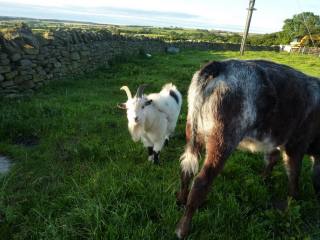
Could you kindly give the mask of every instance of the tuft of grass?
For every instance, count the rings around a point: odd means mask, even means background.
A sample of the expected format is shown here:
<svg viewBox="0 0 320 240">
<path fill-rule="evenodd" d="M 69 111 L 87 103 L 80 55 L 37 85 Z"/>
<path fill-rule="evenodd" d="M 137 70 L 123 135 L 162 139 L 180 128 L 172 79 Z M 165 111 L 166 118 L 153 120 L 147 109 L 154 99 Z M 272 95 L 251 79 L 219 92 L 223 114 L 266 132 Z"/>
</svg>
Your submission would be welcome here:
<svg viewBox="0 0 320 240">
<path fill-rule="evenodd" d="M 182 211 L 176 207 L 174 194 L 179 186 L 179 156 L 184 150 L 184 126 L 186 119 L 186 98 L 188 86 L 193 73 L 207 61 L 239 57 L 237 52 L 191 51 L 184 51 L 176 55 L 155 55 L 151 59 L 137 58 L 122 63 L 115 61 L 110 69 L 104 69 L 76 78 L 52 83 L 30 98 L 15 100 L 2 100 L 0 107 L 0 153 L 9 156 L 15 163 L 11 172 L 0 179 L 0 229 L 1 239 L 175 239 L 173 232 Z M 310 164 L 308 160 L 304 162 L 301 180 L 302 201 L 290 201 L 288 209 L 283 212 L 273 209 L 272 202 L 286 199 L 286 175 L 281 163 L 276 167 L 272 176 L 270 185 L 264 184 L 259 175 L 263 168 L 262 156 L 237 151 L 229 159 L 221 175 L 217 177 L 210 192 L 206 206 L 198 211 L 194 218 L 190 239 L 293 239 L 297 238 L 316 239 L 320 238 L 320 207 L 315 199 L 310 178 Z M 141 144 L 133 143 L 128 132 L 125 113 L 116 108 L 116 104 L 126 100 L 126 95 L 118 89 L 123 85 L 128 85 L 133 92 L 141 82 L 150 84 L 146 92 L 158 91 L 165 82 L 172 82 L 177 85 L 184 97 L 183 109 L 179 119 L 175 135 L 161 154 L 162 166 L 154 166 L 147 161 L 147 155 Z M 309 74 L 319 77 L 320 62 L 316 57 L 266 52 L 247 52 L 243 59 L 261 58 L 287 64 Z M 18 144 L 23 140 L 35 144 Z"/>
</svg>

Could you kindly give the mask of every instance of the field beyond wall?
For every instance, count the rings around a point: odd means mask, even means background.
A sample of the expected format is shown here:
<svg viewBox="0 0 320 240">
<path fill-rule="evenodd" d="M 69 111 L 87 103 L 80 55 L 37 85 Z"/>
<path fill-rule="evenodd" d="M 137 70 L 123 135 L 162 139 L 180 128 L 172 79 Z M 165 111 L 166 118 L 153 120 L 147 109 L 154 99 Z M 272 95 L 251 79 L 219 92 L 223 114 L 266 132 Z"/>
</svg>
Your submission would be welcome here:
<svg viewBox="0 0 320 240">
<path fill-rule="evenodd" d="M 193 73 L 203 64 L 208 61 L 239 57 L 237 52 L 207 51 L 183 51 L 178 55 L 159 54 L 149 58 L 137 57 L 125 62 L 115 62 L 107 69 L 101 69 L 78 78 L 53 81 L 31 97 L 14 100 L 2 99 L 0 105 L 0 155 L 6 155 L 15 162 L 11 171 L 0 179 L 0 239 L 175 239 L 174 232 L 175 226 L 182 212 L 175 204 L 175 193 L 179 186 L 179 157 L 184 148 L 184 126 L 186 119 L 186 96 L 189 83 Z M 236 151 L 230 158 L 220 176 L 215 180 L 207 202 L 194 216 L 190 239 L 320 239 L 320 204 L 316 201 L 311 182 L 310 173 L 311 164 L 307 156 L 304 162 L 301 180 L 301 200 L 297 201 L 289 199 L 288 209 L 282 212 L 272 207 L 274 203 L 287 199 L 287 177 L 282 164 L 278 164 L 272 174 L 270 183 L 264 183 L 260 175 L 264 165 L 261 155 Z M 158 91 L 166 82 L 172 82 L 177 85 L 184 98 L 182 113 L 174 136 L 161 153 L 161 166 L 154 166 L 147 161 L 147 154 L 141 144 L 133 143 L 128 133 L 125 113 L 116 108 L 116 104 L 126 100 L 126 94 L 118 89 L 123 85 L 128 85 L 133 92 L 139 84 L 148 83 L 147 92 Z M 320 62 L 318 57 L 268 52 L 247 52 L 244 58 L 252 59 L 257 58 L 273 60 L 277 62 L 287 64 L 313 76 L 320 77 Z"/>
</svg>

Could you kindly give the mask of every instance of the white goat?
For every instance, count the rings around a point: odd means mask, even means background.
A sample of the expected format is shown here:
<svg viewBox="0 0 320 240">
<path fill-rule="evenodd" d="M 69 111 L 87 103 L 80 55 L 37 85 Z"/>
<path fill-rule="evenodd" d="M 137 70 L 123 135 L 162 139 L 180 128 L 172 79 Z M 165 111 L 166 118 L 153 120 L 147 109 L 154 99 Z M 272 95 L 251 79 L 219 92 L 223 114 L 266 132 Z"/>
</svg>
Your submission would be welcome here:
<svg viewBox="0 0 320 240">
<path fill-rule="evenodd" d="M 141 140 L 144 146 L 148 148 L 148 160 L 158 164 L 159 162 L 159 154 L 165 142 L 168 141 L 169 137 L 173 132 L 176 126 L 176 124 L 180 111 L 182 103 L 182 97 L 180 93 L 173 84 L 170 83 L 163 86 L 162 90 L 158 93 L 153 93 L 146 96 L 143 94 L 146 84 L 138 86 L 136 94 L 133 98 L 127 85 L 120 88 L 126 92 L 128 99 L 125 103 L 118 104 L 118 107 L 127 110 L 128 128 L 134 142 Z"/>
</svg>

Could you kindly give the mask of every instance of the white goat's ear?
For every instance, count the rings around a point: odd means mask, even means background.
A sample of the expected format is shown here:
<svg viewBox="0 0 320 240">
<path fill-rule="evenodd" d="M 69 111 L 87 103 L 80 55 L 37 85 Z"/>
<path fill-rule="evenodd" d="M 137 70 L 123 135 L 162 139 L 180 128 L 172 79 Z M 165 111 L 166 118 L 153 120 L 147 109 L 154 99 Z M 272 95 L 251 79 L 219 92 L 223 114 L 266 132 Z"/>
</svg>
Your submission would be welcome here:
<svg viewBox="0 0 320 240">
<path fill-rule="evenodd" d="M 127 109 L 126 104 L 127 103 L 119 103 L 121 104 L 117 104 L 117 106 L 118 108 L 126 110 Z"/>
<path fill-rule="evenodd" d="M 144 106 L 147 106 L 151 104 L 153 100 L 150 100 L 146 101 L 146 102 Z"/>
</svg>

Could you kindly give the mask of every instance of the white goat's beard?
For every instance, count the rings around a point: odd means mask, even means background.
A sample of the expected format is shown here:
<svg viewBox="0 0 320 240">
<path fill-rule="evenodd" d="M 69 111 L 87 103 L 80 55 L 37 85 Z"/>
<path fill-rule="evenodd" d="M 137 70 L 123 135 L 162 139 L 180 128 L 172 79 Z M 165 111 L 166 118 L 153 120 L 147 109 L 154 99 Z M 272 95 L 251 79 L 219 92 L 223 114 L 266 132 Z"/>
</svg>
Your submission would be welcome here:
<svg viewBox="0 0 320 240">
<path fill-rule="evenodd" d="M 136 142 L 140 140 L 142 133 L 142 129 L 140 125 L 135 123 L 130 123 L 129 121 L 128 126 L 128 128 L 132 138 L 134 142 Z"/>
</svg>

